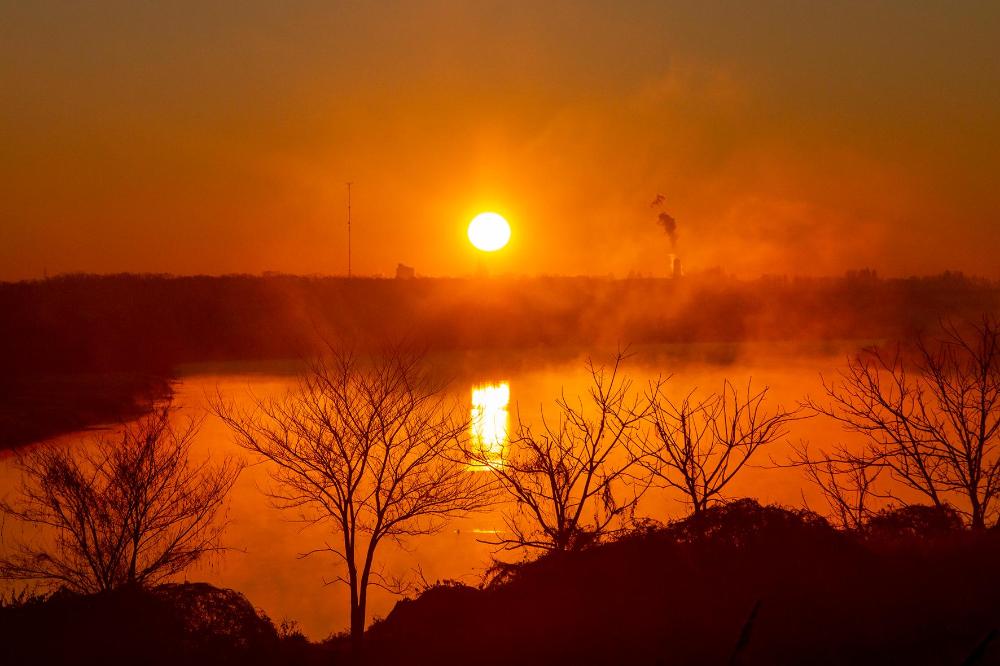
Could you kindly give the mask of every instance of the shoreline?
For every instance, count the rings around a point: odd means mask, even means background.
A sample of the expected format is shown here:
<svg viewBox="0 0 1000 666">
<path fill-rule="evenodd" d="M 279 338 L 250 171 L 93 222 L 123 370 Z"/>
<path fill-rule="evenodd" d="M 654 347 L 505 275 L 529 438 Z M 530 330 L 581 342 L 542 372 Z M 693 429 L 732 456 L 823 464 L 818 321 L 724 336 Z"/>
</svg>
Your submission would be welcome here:
<svg viewBox="0 0 1000 666">
<path fill-rule="evenodd" d="M 119 372 L 115 373 L 81 373 L 22 375 L 7 379 L 0 384 L 0 451 L 11 451 L 21 447 L 39 443 L 75 432 L 99 429 L 105 425 L 135 418 L 149 412 L 153 404 L 172 397 L 174 378 L 158 374 Z"/>
</svg>

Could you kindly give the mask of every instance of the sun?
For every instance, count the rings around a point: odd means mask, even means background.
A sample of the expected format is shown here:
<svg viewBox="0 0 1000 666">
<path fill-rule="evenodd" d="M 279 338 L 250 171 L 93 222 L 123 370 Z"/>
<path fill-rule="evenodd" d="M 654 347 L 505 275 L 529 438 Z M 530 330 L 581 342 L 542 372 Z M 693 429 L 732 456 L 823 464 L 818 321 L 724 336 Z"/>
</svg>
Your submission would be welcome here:
<svg viewBox="0 0 1000 666">
<path fill-rule="evenodd" d="M 510 226 L 506 220 L 497 213 L 489 212 L 479 213 L 470 223 L 467 232 L 470 242 L 478 249 L 485 252 L 494 252 L 504 247 L 509 241 L 511 234 Z"/>
</svg>

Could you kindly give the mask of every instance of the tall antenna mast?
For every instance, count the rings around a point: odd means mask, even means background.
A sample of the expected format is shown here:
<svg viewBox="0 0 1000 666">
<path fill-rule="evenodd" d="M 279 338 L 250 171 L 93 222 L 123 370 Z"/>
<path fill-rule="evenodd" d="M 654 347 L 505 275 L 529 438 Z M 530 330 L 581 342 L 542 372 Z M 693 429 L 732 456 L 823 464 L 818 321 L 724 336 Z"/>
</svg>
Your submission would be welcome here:
<svg viewBox="0 0 1000 666">
<path fill-rule="evenodd" d="M 352 182 L 347 182 L 348 197 L 347 208 L 347 220 L 348 242 L 348 252 L 347 275 L 350 279 L 351 275 L 351 190 Z"/>
</svg>

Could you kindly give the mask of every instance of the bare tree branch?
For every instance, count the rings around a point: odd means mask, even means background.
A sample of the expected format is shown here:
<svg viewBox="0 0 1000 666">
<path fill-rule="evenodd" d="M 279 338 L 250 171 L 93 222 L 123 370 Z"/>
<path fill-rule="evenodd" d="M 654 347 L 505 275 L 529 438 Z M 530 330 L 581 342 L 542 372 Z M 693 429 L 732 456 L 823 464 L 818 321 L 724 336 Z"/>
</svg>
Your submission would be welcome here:
<svg viewBox="0 0 1000 666">
<path fill-rule="evenodd" d="M 807 442 L 794 447 L 789 466 L 802 467 L 807 477 L 821 492 L 828 505 L 831 516 L 842 529 L 859 530 L 875 515 L 877 508 L 886 508 L 885 500 L 894 500 L 891 496 L 876 491 L 876 485 L 881 475 L 886 469 L 880 458 L 871 456 L 865 452 L 856 453 L 843 446 L 838 446 L 831 455 L 822 450 L 817 457 L 810 452 Z"/>
<path fill-rule="evenodd" d="M 664 395 L 664 381 L 653 381 L 648 389 L 649 415 L 656 436 L 646 441 L 637 458 L 648 472 L 653 483 L 680 491 L 695 513 L 699 513 L 715 502 L 721 500 L 724 489 L 747 464 L 758 449 L 785 436 L 789 422 L 801 418 L 799 409 L 787 410 L 779 406 L 770 411 L 765 408 L 768 389 L 755 390 L 750 381 L 742 391 L 726 379 L 720 392 L 697 398 L 694 390 L 679 401 L 674 401 Z"/>
<path fill-rule="evenodd" d="M 404 586 L 373 567 L 379 545 L 384 538 L 398 539 L 437 532 L 448 518 L 487 507 L 490 501 L 488 479 L 457 462 L 463 455 L 468 423 L 422 369 L 420 356 L 399 348 L 388 349 L 367 364 L 350 352 L 332 347 L 330 357 L 313 361 L 296 388 L 275 399 L 254 398 L 252 410 L 241 411 L 218 396 L 212 408 L 233 431 L 240 446 L 270 463 L 269 472 L 273 482 L 266 492 L 276 507 L 296 511 L 303 522 L 327 524 L 340 538 L 340 544 L 320 549 L 334 554 L 346 565 L 346 574 L 333 580 L 347 582 L 350 591 L 351 629 L 356 648 L 360 646 L 366 619 L 367 590 L 370 584 L 399 590 Z"/>
<path fill-rule="evenodd" d="M 194 462 L 190 453 L 200 424 L 195 420 L 181 421 L 169 403 L 138 421 L 123 426 L 117 439 L 102 438 L 92 445 L 83 442 L 72 448 L 47 444 L 20 451 L 14 460 L 22 475 L 18 496 L 13 503 L 0 505 L 0 511 L 31 529 L 33 541 L 13 544 L 9 555 L 0 561 L 0 578 L 34 580 L 83 592 L 105 591 L 129 584 L 149 585 L 173 576 L 209 554 L 222 550 L 221 537 L 227 522 L 216 519 L 243 465 L 228 457 L 216 466 L 208 460 Z"/>
<path fill-rule="evenodd" d="M 541 413 L 540 427 L 534 428 L 523 421 L 518 413 L 507 458 L 500 460 L 488 453 L 471 451 L 471 459 L 475 465 L 490 470 L 513 503 L 513 508 L 504 516 L 506 530 L 487 542 L 506 550 L 525 548 L 557 551 L 577 549 L 615 533 L 627 525 L 646 486 L 633 475 L 638 461 L 631 455 L 630 441 L 642 435 L 642 426 L 648 410 L 641 398 L 631 392 L 631 381 L 621 373 L 621 365 L 626 356 L 620 351 L 610 367 L 598 367 L 591 360 L 587 365 L 592 381 L 586 398 L 569 399 L 564 392 L 556 402 L 556 416 L 554 420 Z"/>
<path fill-rule="evenodd" d="M 974 529 L 982 529 L 999 518 L 996 500 L 1000 485 L 1000 324 L 993 316 L 985 316 L 977 323 L 961 327 L 951 323 L 942 323 L 940 337 L 929 341 L 921 338 L 912 347 L 899 344 L 887 347 L 867 349 L 848 360 L 848 367 L 832 382 L 824 380 L 825 402 L 808 398 L 806 404 L 814 411 L 839 421 L 845 429 L 863 435 L 867 448 L 862 457 L 887 469 L 889 479 L 902 484 L 939 508 L 954 506 Z"/>
</svg>

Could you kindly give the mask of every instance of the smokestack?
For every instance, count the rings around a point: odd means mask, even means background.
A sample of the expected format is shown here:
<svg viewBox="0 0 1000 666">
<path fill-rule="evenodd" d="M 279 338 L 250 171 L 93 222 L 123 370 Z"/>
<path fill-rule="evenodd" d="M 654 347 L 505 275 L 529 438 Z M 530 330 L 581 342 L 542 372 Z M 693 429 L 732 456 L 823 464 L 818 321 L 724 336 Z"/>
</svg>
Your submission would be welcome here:
<svg viewBox="0 0 1000 666">
<path fill-rule="evenodd" d="M 679 279 L 683 274 L 682 272 L 681 261 L 679 257 L 675 255 L 671 255 L 671 277 L 674 279 Z"/>
</svg>

